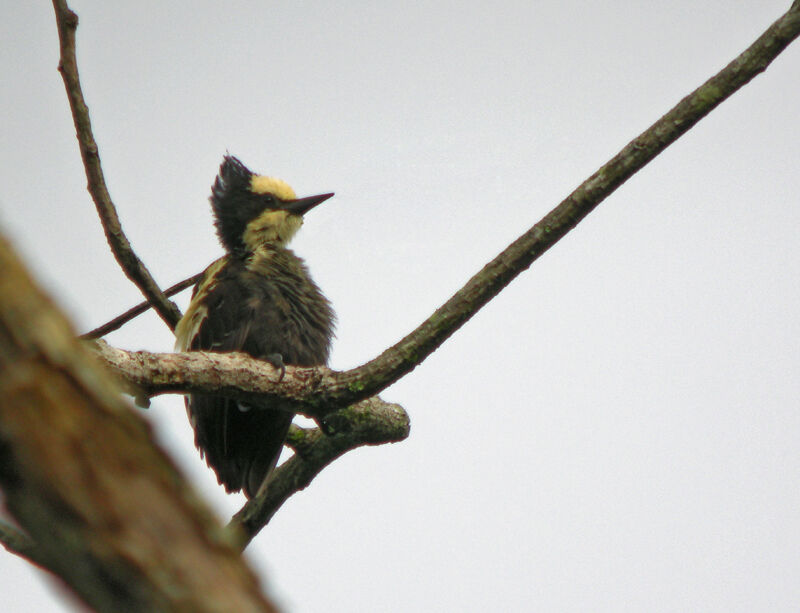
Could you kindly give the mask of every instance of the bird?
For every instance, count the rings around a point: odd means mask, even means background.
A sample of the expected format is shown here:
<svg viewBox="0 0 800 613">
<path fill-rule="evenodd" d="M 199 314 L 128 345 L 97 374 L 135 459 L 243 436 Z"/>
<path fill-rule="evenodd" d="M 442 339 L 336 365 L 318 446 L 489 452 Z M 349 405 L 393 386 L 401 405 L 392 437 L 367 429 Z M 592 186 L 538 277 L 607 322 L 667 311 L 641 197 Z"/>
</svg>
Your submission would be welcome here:
<svg viewBox="0 0 800 613">
<path fill-rule="evenodd" d="M 271 363 L 284 374 L 286 365 L 309 367 L 327 364 L 334 332 L 335 316 L 330 303 L 312 279 L 303 260 L 286 246 L 302 225 L 304 215 L 313 208 L 332 197 L 333 193 L 297 198 L 293 189 L 281 179 L 253 173 L 236 157 L 226 153 L 212 187 L 210 201 L 216 232 L 226 254 L 210 265 L 194 288 L 190 303 L 176 327 L 176 350 L 184 351 L 242 352 Z M 195 434 L 195 445 L 228 493 L 242 491 L 249 498 L 256 496 L 276 465 L 294 414 L 272 401 L 244 402 L 224 396 L 191 393 L 185 399 L 187 413 Z"/>
</svg>

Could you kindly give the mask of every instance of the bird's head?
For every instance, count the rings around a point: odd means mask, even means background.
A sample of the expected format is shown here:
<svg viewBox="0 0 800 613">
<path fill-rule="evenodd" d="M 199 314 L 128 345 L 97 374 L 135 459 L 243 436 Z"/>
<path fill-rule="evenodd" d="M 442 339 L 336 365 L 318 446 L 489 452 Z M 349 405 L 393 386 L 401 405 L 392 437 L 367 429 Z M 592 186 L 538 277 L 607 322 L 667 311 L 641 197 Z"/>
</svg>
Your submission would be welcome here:
<svg viewBox="0 0 800 613">
<path fill-rule="evenodd" d="M 254 174 L 235 157 L 226 154 L 220 167 L 219 173 L 213 185 L 210 200 L 220 241 L 229 252 L 249 252 L 264 244 L 284 245 L 288 243 L 303 223 L 303 215 L 315 206 L 333 196 L 333 192 L 298 199 L 290 186 L 280 179 Z"/>
</svg>

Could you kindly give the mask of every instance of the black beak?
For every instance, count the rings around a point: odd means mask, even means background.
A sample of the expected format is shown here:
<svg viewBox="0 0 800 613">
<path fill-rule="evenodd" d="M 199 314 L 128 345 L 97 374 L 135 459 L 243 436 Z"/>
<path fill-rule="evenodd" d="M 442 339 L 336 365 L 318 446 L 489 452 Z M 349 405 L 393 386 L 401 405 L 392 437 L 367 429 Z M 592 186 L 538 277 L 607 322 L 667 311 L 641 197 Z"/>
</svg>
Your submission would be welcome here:
<svg viewBox="0 0 800 613">
<path fill-rule="evenodd" d="M 284 209 L 293 214 L 301 216 L 322 202 L 332 197 L 335 193 L 327 193 L 324 194 L 287 201 L 285 203 Z"/>
</svg>

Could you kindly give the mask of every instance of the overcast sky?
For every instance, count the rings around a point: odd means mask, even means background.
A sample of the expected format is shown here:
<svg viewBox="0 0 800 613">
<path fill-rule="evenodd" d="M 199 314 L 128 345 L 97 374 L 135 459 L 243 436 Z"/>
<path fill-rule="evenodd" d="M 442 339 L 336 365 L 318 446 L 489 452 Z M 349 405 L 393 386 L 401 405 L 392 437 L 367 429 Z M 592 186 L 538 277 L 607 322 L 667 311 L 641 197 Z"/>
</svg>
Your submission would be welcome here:
<svg viewBox="0 0 800 613">
<path fill-rule="evenodd" d="M 800 609 L 800 293 L 797 231 L 800 224 L 800 43 L 795 43 L 768 69 L 616 192 L 415 371 L 381 395 L 404 406 L 412 420 L 411 438 L 401 444 L 358 450 L 338 461 L 289 501 L 247 552 L 281 606 L 291 612 L 408 611 L 793 611 Z M 258 172 L 283 177 L 302 196 L 335 190 L 337 196 L 311 213 L 293 246 L 333 303 L 339 323 L 330 365 L 339 370 L 361 365 L 413 329 L 472 275 L 635 136 L 755 40 L 791 4 L 789 0 L 682 2 L 418 2 L 414 3 L 108 2 L 72 0 L 79 17 L 78 61 L 109 188 L 133 247 L 164 287 L 195 273 L 220 255 L 206 198 L 226 149 Z M 142 300 L 111 257 L 90 200 L 57 63 L 58 47 L 52 7 L 43 2 L 11 2 L 1 23 L 0 224 L 81 331 L 97 326 Z M 226 521 L 244 500 L 224 493 L 195 450 L 180 397 L 159 397 L 147 413 L 165 447 Z M 25 562 L 6 553 L 0 556 L 2 609 L 9 612 L 70 610 L 61 589 Z M 109 336 L 110 343 L 129 349 L 171 350 L 174 339 L 152 313 Z"/>
</svg>

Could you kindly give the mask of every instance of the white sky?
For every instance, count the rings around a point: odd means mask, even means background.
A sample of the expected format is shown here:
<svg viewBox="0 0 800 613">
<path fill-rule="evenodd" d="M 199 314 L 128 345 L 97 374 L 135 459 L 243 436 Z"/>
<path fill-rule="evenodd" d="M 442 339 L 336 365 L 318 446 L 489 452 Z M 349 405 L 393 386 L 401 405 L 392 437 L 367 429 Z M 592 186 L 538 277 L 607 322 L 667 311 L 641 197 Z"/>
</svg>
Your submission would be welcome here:
<svg viewBox="0 0 800 613">
<path fill-rule="evenodd" d="M 412 418 L 412 436 L 403 444 L 359 450 L 338 461 L 284 507 L 248 551 L 286 611 L 796 611 L 800 606 L 800 345 L 797 229 L 800 222 L 800 44 L 796 43 L 767 70 L 619 190 L 413 373 L 381 395 L 404 406 Z M 335 191 L 337 196 L 310 214 L 294 246 L 337 309 L 339 324 L 331 364 L 339 370 L 362 364 L 414 328 L 487 261 L 528 228 L 620 148 L 751 43 L 791 2 L 770 0 L 650 3 L 599 2 L 409 3 L 75 2 L 81 75 L 111 194 L 134 247 L 163 286 L 188 277 L 220 255 L 206 197 L 226 149 L 258 172 L 281 176 L 301 195 Z M 57 66 L 57 35 L 49 2 L 14 2 L 0 21 L 3 129 L 0 133 L 0 222 L 82 331 L 104 322 L 142 299 L 109 254 L 90 199 Z M 243 500 L 225 495 L 194 449 L 180 398 L 161 397 L 148 413 L 166 447 L 226 520 Z M 63 610 L 64 593 L 21 560 L 0 554 L 0 587 L 4 612 Z M 128 349 L 170 350 L 173 339 L 158 318 L 150 314 L 108 338 Z"/>
</svg>

